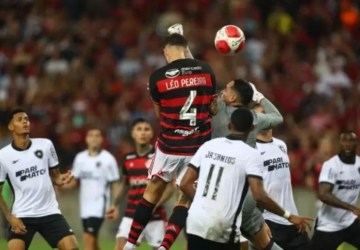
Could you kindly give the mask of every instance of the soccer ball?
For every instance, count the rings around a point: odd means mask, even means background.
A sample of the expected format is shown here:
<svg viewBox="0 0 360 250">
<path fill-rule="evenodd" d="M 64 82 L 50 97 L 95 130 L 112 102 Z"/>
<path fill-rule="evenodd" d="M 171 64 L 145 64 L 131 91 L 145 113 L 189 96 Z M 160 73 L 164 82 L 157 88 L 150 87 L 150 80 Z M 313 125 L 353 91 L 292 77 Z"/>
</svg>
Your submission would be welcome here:
<svg viewBox="0 0 360 250">
<path fill-rule="evenodd" d="M 214 42 L 215 43 L 215 47 L 217 51 L 225 55 L 232 55 L 240 52 L 243 48 L 245 44 L 245 37 L 243 31 L 238 27 L 234 25 L 226 25 L 217 31 Z"/>
</svg>

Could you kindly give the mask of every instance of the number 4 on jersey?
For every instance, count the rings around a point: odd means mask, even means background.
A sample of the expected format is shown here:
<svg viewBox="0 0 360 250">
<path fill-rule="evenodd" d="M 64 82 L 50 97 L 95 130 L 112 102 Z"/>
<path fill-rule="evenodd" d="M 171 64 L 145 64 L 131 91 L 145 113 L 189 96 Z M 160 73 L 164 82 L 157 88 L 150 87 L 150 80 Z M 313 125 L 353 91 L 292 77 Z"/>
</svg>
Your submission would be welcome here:
<svg viewBox="0 0 360 250">
<path fill-rule="evenodd" d="M 194 101 L 197 95 L 197 91 L 195 90 L 191 90 L 189 95 L 185 103 L 180 111 L 180 120 L 190 120 L 190 126 L 196 126 L 196 120 L 197 112 L 196 108 L 190 108 Z"/>
</svg>

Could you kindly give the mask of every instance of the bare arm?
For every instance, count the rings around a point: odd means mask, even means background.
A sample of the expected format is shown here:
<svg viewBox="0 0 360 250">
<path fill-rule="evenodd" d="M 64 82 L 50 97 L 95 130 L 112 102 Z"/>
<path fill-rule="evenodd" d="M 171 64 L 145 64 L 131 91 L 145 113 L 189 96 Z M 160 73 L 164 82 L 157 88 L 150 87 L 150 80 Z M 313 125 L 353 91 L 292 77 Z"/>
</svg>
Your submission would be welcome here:
<svg viewBox="0 0 360 250">
<path fill-rule="evenodd" d="M 264 208 L 269 211 L 279 216 L 284 217 L 290 221 L 292 223 L 298 228 L 299 232 L 302 232 L 306 230 L 306 228 L 310 229 L 310 222 L 314 220 L 313 219 L 308 217 L 305 217 L 289 214 L 286 215 L 286 213 L 289 213 L 281 207 L 270 197 L 268 195 L 265 191 L 263 186 L 263 182 L 260 178 L 254 177 L 248 177 L 248 181 L 255 200 L 257 202 Z"/>
<path fill-rule="evenodd" d="M 71 182 L 73 178 L 73 175 L 72 175 L 70 170 L 68 170 L 65 174 L 61 174 L 59 168 L 57 167 L 52 167 L 54 168 L 50 168 L 50 176 L 53 184 L 57 186 L 62 186 Z"/>
<path fill-rule="evenodd" d="M 5 202 L 2 195 L 3 188 L 3 184 L 1 184 L 0 187 L 0 208 L 2 211 L 6 220 L 10 223 L 12 231 L 18 234 L 25 234 L 27 231 L 24 224 L 23 224 L 22 220 L 12 215 Z"/>
<path fill-rule="evenodd" d="M 356 210 L 360 210 L 358 208 L 348 203 L 342 201 L 332 194 L 332 192 L 334 185 L 330 183 L 322 182 L 321 182 L 319 186 L 319 190 L 318 195 L 319 193 L 319 199 L 323 202 L 331 206 L 338 208 L 344 209 L 355 213 Z"/>
<path fill-rule="evenodd" d="M 129 185 L 128 181 L 127 176 L 123 175 L 120 178 L 120 182 L 117 182 L 117 184 L 112 183 L 112 192 L 114 196 L 113 197 L 112 204 L 108 210 L 106 212 L 106 217 L 109 219 L 113 219 L 113 220 L 117 219 L 119 215 L 118 214 L 119 206 L 121 201 L 125 196 L 128 192 L 130 186 Z"/>
<path fill-rule="evenodd" d="M 160 114 L 160 108 L 159 104 L 153 103 L 155 112 L 157 118 L 160 119 L 161 115 Z"/>
<path fill-rule="evenodd" d="M 181 191 L 192 200 L 194 198 L 196 190 L 194 184 L 195 182 L 198 178 L 198 171 L 194 168 L 188 165 L 186 172 L 181 182 L 180 187 Z"/>
<path fill-rule="evenodd" d="M 8 220 L 9 216 L 11 215 L 10 211 L 7 206 L 3 198 L 2 194 L 3 188 L 3 184 L 1 184 L 0 187 L 0 207 L 3 213 L 4 217 Z"/>
</svg>

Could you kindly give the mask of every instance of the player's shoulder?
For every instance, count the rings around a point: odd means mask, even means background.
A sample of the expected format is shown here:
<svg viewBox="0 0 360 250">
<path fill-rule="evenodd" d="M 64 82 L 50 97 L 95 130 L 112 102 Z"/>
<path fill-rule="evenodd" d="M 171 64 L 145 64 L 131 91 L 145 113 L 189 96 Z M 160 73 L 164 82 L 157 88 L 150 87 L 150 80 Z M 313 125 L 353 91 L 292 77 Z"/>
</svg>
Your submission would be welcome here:
<svg viewBox="0 0 360 250">
<path fill-rule="evenodd" d="M 333 156 L 327 160 L 325 162 L 324 160 L 323 166 L 325 165 L 329 165 L 333 166 L 338 165 L 336 164 L 340 162 L 340 159 L 338 155 L 335 155 Z"/>
<path fill-rule="evenodd" d="M 11 143 L 7 145 L 0 149 L 0 155 L 2 156 L 4 156 L 9 155 L 7 154 L 11 151 L 13 151 L 13 147 L 12 147 Z M 1 156 L 0 158 L 2 158 Z"/>
<path fill-rule="evenodd" d="M 78 158 L 82 158 L 88 155 L 88 150 L 84 150 L 79 152 L 78 152 L 75 157 Z"/>
<path fill-rule="evenodd" d="M 104 157 L 111 158 L 111 159 L 115 158 L 113 154 L 109 151 L 105 149 L 103 149 L 102 148 L 101 153 Z"/>
<path fill-rule="evenodd" d="M 282 146 L 286 147 L 286 143 L 282 140 L 278 138 L 274 137 L 272 139 L 274 144 L 281 146 Z"/>
<path fill-rule="evenodd" d="M 124 155 L 124 160 L 131 160 L 137 158 L 137 155 L 135 151 L 131 151 L 133 152 L 130 152 Z"/>
<path fill-rule="evenodd" d="M 52 141 L 50 139 L 44 138 L 31 138 L 31 141 L 32 145 L 40 145 L 45 146 L 52 145 Z"/>
</svg>

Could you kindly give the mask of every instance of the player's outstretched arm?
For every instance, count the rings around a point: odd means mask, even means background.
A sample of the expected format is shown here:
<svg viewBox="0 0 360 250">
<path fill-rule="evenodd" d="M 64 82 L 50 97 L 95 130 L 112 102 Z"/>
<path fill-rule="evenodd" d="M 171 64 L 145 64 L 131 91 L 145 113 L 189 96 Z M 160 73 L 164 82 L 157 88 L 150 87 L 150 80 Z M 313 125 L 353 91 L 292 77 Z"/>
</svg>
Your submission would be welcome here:
<svg viewBox="0 0 360 250">
<path fill-rule="evenodd" d="M 338 208 L 344 209 L 353 212 L 360 220 L 360 209 L 354 206 L 339 199 L 335 196 L 332 193 L 332 192 L 334 185 L 330 183 L 325 182 L 321 182 L 319 185 L 319 192 L 318 190 L 319 199 L 323 202 L 331 206 Z"/>
<path fill-rule="evenodd" d="M 27 231 L 24 224 L 23 224 L 22 220 L 12 215 L 5 202 L 2 196 L 2 195 L 0 195 L 0 204 L 0 208 L 4 215 L 4 216 L 11 226 L 11 230 L 17 234 L 25 234 Z M 0 194 L 1 194 L 2 194 L 3 186 L 3 184 L 1 184 L 0 187 Z"/>
<path fill-rule="evenodd" d="M 248 176 L 248 181 L 255 200 L 257 202 L 265 209 L 277 215 L 285 218 L 295 225 L 298 228 L 299 232 L 303 232 L 311 228 L 310 224 L 313 220 L 312 218 L 294 215 L 290 214 L 289 212 L 285 210 L 281 207 L 270 197 L 268 195 L 264 189 L 263 182 L 260 178 L 256 177 L 252 177 Z"/>
<path fill-rule="evenodd" d="M 283 122 L 283 117 L 277 108 L 266 98 L 265 98 L 263 94 L 258 91 L 254 85 L 255 84 L 249 83 L 252 87 L 254 92 L 253 97 L 253 101 L 260 104 L 263 108 L 264 109 L 264 113 L 257 113 L 257 126 L 259 130 L 274 128 Z"/>
<path fill-rule="evenodd" d="M 196 191 L 194 183 L 195 183 L 198 178 L 198 171 L 194 168 L 188 165 L 186 172 L 180 184 L 180 188 L 182 192 L 192 200 L 193 200 Z"/>
</svg>

